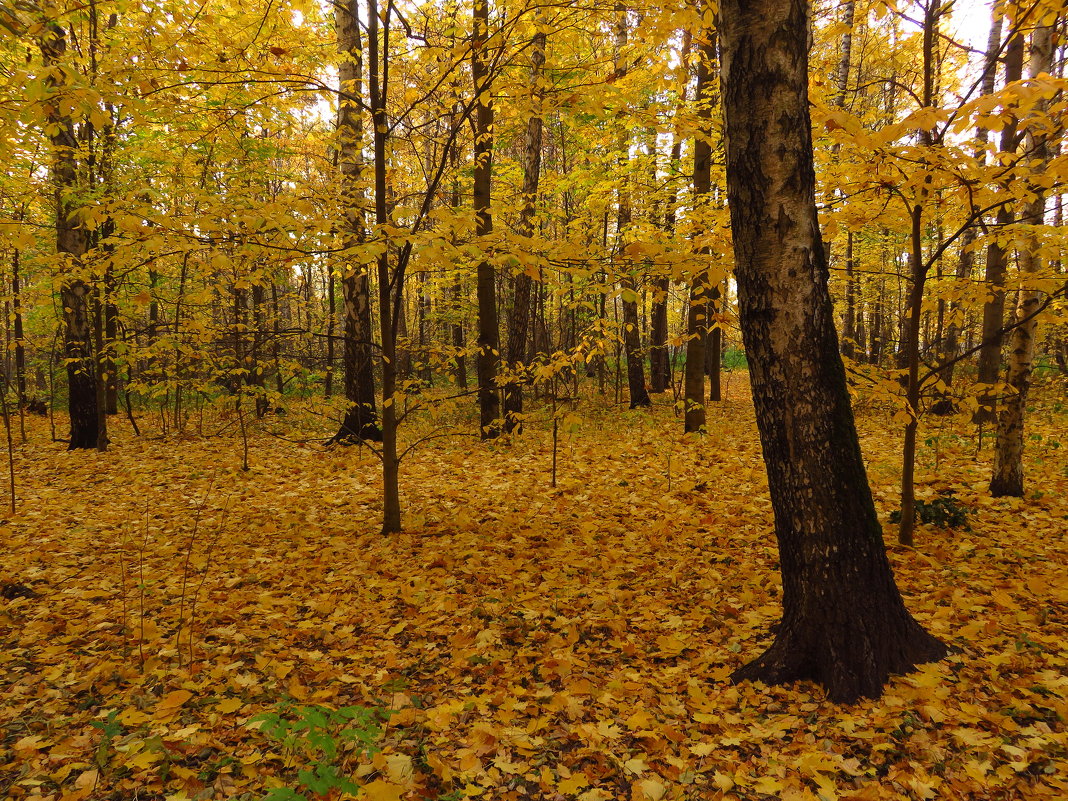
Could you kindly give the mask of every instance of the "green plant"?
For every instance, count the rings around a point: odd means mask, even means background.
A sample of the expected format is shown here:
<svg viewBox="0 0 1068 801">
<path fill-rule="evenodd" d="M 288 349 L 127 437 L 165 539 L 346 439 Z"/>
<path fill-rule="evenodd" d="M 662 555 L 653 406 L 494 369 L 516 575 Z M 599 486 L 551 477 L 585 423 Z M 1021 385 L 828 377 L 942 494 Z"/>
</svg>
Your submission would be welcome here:
<svg viewBox="0 0 1068 801">
<path fill-rule="evenodd" d="M 95 760 L 98 767 L 102 769 L 107 766 L 112 741 L 126 733 L 123 724 L 117 720 L 120 710 L 112 709 L 104 721 L 92 721 L 90 725 L 102 732 L 102 741 L 98 744 L 95 754 Z"/>
<path fill-rule="evenodd" d="M 969 509 L 950 495 L 942 495 L 929 502 L 922 500 L 916 500 L 916 516 L 923 524 L 931 524 L 945 529 L 959 528 L 970 531 L 968 520 Z M 891 523 L 899 523 L 901 518 L 900 510 L 893 510 L 889 519 Z"/>
<path fill-rule="evenodd" d="M 320 706 L 296 706 L 285 703 L 275 712 L 264 713 L 252 719 L 262 733 L 279 744 L 295 761 L 305 763 L 297 772 L 296 778 L 301 788 L 317 796 L 325 796 L 334 790 L 354 794 L 358 792 L 360 786 L 346 773 L 345 764 L 349 759 L 374 754 L 378 750 L 376 743 L 383 733 L 382 725 L 391 713 L 384 709 L 353 706 L 336 709 Z M 261 801 L 308 801 L 308 796 L 288 787 L 271 790 Z"/>
</svg>

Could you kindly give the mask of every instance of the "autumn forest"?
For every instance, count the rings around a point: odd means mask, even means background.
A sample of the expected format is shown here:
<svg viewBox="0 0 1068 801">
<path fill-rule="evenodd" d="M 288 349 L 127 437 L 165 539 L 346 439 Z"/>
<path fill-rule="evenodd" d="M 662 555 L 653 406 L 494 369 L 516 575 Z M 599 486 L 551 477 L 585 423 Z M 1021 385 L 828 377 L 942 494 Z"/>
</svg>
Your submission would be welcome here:
<svg viewBox="0 0 1068 801">
<path fill-rule="evenodd" d="M 1064 221 L 1067 9 L 1059 0 L 714 0 L 550 3 L 537 0 L 78 0 L 0 0 L 0 283 L 4 444 L 0 488 L 0 797 L 44 801 L 342 801 L 1052 799 L 1068 798 L 1068 243 Z"/>
</svg>

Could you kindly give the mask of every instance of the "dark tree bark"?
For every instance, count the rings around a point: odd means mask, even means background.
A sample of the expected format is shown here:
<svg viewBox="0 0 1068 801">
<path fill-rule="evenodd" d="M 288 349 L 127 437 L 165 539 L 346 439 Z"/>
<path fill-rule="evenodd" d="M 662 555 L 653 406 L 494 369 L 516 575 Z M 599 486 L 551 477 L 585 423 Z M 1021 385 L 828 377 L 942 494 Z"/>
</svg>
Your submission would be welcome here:
<svg viewBox="0 0 1068 801">
<path fill-rule="evenodd" d="M 343 243 L 346 249 L 356 248 L 365 238 L 365 199 L 361 182 L 364 166 L 361 152 L 364 139 L 361 103 L 362 53 L 357 0 L 348 0 L 336 8 L 335 20 L 340 54 L 339 79 L 341 90 L 337 122 L 339 165 L 344 216 Z M 344 334 L 343 357 L 345 394 L 350 406 L 333 441 L 344 443 L 383 440 L 376 407 L 372 344 L 372 328 L 368 265 L 357 263 L 350 257 L 342 272 L 342 290 L 344 313 Z"/>
<path fill-rule="evenodd" d="M 529 239 L 534 235 L 534 220 L 540 176 L 543 124 L 541 109 L 541 76 L 545 59 L 546 35 L 541 27 L 532 37 L 530 79 L 531 115 L 527 122 L 525 141 L 523 171 L 523 197 L 518 229 L 520 235 Z M 516 274 L 513 304 L 509 321 L 507 357 L 512 372 L 520 370 L 526 359 L 531 300 L 531 276 L 525 269 Z M 521 430 L 521 418 L 523 407 L 523 395 L 521 382 L 515 377 L 504 386 L 504 425 L 507 432 Z"/>
<path fill-rule="evenodd" d="M 708 248 L 701 248 L 698 255 L 701 265 L 691 281 L 687 322 L 687 337 L 684 379 L 684 431 L 689 432 L 701 431 L 706 426 L 705 395 L 706 353 L 709 343 L 709 321 L 713 312 L 717 289 L 712 286 L 707 266 Z M 712 31 L 705 29 L 702 33 L 697 71 L 696 98 L 699 104 L 698 112 L 702 125 L 694 141 L 693 191 L 696 199 L 703 199 L 707 202 L 711 189 L 711 164 L 712 150 L 710 141 L 712 76 L 711 71 L 715 62 L 715 48 Z"/>
<path fill-rule="evenodd" d="M 64 278 L 60 291 L 63 310 L 64 336 L 64 354 L 67 361 L 68 389 L 68 407 L 71 427 L 69 445 L 70 450 L 97 448 L 99 429 L 97 409 L 96 372 L 93 360 L 90 314 L 90 287 L 82 278 L 82 260 L 89 248 L 88 229 L 78 225 L 73 216 L 78 204 L 75 194 L 78 188 L 78 157 L 79 147 L 71 117 L 61 110 L 66 103 L 52 101 L 48 118 L 53 161 L 52 174 L 55 196 L 56 251 L 64 258 Z M 49 90 L 58 96 L 65 91 L 62 62 L 66 49 L 66 32 L 55 23 L 46 25 L 39 41 L 45 68 L 51 71 L 46 81 Z"/>
<path fill-rule="evenodd" d="M 388 534 L 402 531 L 399 488 L 398 421 L 396 398 L 397 382 L 397 331 L 394 321 L 394 312 L 403 291 L 403 276 L 399 270 L 391 277 L 389 248 L 382 247 L 377 258 L 378 302 L 382 340 L 382 413 L 381 420 L 382 442 L 380 454 L 383 471 L 383 518 L 382 533 Z M 389 133 L 389 118 L 387 114 L 390 18 L 391 5 L 387 6 L 381 27 L 378 0 L 367 0 L 369 70 L 368 75 L 368 95 L 372 118 L 372 126 L 375 221 L 380 230 L 389 224 L 390 218 L 387 203 L 387 149 Z"/>
<path fill-rule="evenodd" d="M 807 4 L 800 0 L 727 0 L 721 6 L 724 99 L 727 129 L 727 178 L 742 330 L 748 359 L 759 431 L 769 480 L 784 588 L 782 621 L 773 643 L 762 656 L 734 673 L 733 678 L 781 683 L 810 678 L 825 687 L 831 699 L 843 703 L 880 695 L 889 676 L 945 655 L 945 646 L 924 631 L 906 609 L 891 573 L 858 442 L 828 289 L 828 271 L 817 219 L 807 83 Z"/>
<path fill-rule="evenodd" d="M 485 238 L 492 234 L 491 194 L 493 139 L 493 117 L 492 90 L 486 51 L 488 34 L 488 0 L 475 0 L 473 8 L 473 38 L 471 50 L 472 75 L 476 99 L 473 188 L 473 203 L 475 215 L 475 235 L 481 239 L 480 245 L 485 246 Z M 497 381 L 499 358 L 499 331 L 495 287 L 495 269 L 489 258 L 483 258 L 476 267 L 478 328 L 476 364 L 481 436 L 484 440 L 499 435 L 500 397 Z"/>
<path fill-rule="evenodd" d="M 629 161 L 630 131 L 627 120 L 621 118 L 617 123 L 619 127 L 618 151 L 621 170 L 617 202 L 616 247 L 619 262 L 623 267 L 623 273 L 620 278 L 622 317 L 622 337 L 626 360 L 630 408 L 649 407 L 651 402 L 645 383 L 643 356 L 641 349 L 641 333 L 638 311 L 638 296 L 637 287 L 624 253 L 624 241 L 632 221 L 632 215 L 629 178 Z M 627 65 L 624 51 L 628 40 L 627 5 L 617 2 L 614 9 L 617 17 L 614 50 L 614 70 L 617 81 L 627 75 Z"/>
</svg>

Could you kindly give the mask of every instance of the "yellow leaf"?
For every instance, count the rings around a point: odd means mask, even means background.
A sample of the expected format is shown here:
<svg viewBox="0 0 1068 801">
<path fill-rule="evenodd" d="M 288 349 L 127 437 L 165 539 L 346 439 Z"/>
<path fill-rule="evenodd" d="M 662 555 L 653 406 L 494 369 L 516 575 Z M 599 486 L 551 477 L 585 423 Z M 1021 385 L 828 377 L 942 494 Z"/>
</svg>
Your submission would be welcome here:
<svg viewBox="0 0 1068 801">
<path fill-rule="evenodd" d="M 169 693 L 161 699 L 156 708 L 157 713 L 176 710 L 188 701 L 194 694 L 187 690 L 176 690 Z"/>
<path fill-rule="evenodd" d="M 761 777 L 754 783 L 754 788 L 757 792 L 768 795 L 780 796 L 785 786 L 780 780 L 770 777 Z"/>
<path fill-rule="evenodd" d="M 141 752 L 125 762 L 127 766 L 138 769 L 144 769 L 161 760 L 162 756 L 159 752 L 149 750 Z"/>
<path fill-rule="evenodd" d="M 584 774 L 577 773 L 563 780 L 557 784 L 557 791 L 562 794 L 567 795 L 573 795 L 583 788 L 589 785 L 589 783 Z"/>
<path fill-rule="evenodd" d="M 151 716 L 132 706 L 127 708 L 118 716 L 118 720 L 126 726 L 131 727 L 135 727 L 150 720 Z"/>
<path fill-rule="evenodd" d="M 713 782 L 720 790 L 727 791 L 731 790 L 734 786 L 734 780 L 729 776 L 718 771 L 713 774 L 712 779 Z"/>
<path fill-rule="evenodd" d="M 641 790 L 642 798 L 648 801 L 660 801 L 666 793 L 666 787 L 660 782 L 655 779 L 642 779 L 636 786 Z"/>
<path fill-rule="evenodd" d="M 374 801 L 400 801 L 404 788 L 399 785 L 379 779 L 362 787 L 362 792 L 361 797 Z"/>
<path fill-rule="evenodd" d="M 224 714 L 231 714 L 244 706 L 244 702 L 238 698 L 227 698 L 215 704 L 215 708 L 220 712 Z"/>
</svg>

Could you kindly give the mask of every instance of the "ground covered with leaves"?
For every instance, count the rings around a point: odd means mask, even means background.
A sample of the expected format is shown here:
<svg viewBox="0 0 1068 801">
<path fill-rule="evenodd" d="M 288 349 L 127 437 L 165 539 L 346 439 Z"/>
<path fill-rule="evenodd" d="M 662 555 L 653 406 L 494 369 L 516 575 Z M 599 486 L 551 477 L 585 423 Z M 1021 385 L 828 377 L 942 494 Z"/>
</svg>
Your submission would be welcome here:
<svg viewBox="0 0 1068 801">
<path fill-rule="evenodd" d="M 242 445 L 233 425 L 216 437 L 135 438 L 119 421 L 110 452 L 68 453 L 36 419 L 14 455 L 19 507 L 0 528 L 0 796 L 18 799 L 198 799 L 343 798 L 349 791 L 370 799 L 837 799 L 1062 799 L 1068 797 L 1068 424 L 1063 384 L 1043 387 L 1029 422 L 1028 498 L 992 499 L 986 491 L 990 445 L 959 419 L 925 419 L 917 492 L 933 515 L 917 532 L 917 550 L 891 547 L 891 559 L 907 603 L 924 625 L 954 647 L 951 657 L 893 681 L 881 701 L 832 706 L 815 686 L 731 686 L 727 675 L 768 643 L 780 596 L 769 500 L 751 407 L 738 378 L 713 412 L 709 436 L 684 438 L 670 406 L 635 412 L 579 407 L 559 428 L 558 485 L 551 488 L 552 441 L 544 412 L 537 411 L 521 438 L 489 444 L 458 436 L 426 441 L 401 467 L 407 532 L 386 538 L 379 534 L 379 465 L 368 451 L 301 440 L 311 424 L 297 413 L 255 424 L 250 433 L 248 473 L 240 470 Z M 888 542 L 892 542 L 901 438 L 888 410 L 860 409 L 863 443 Z"/>
</svg>

